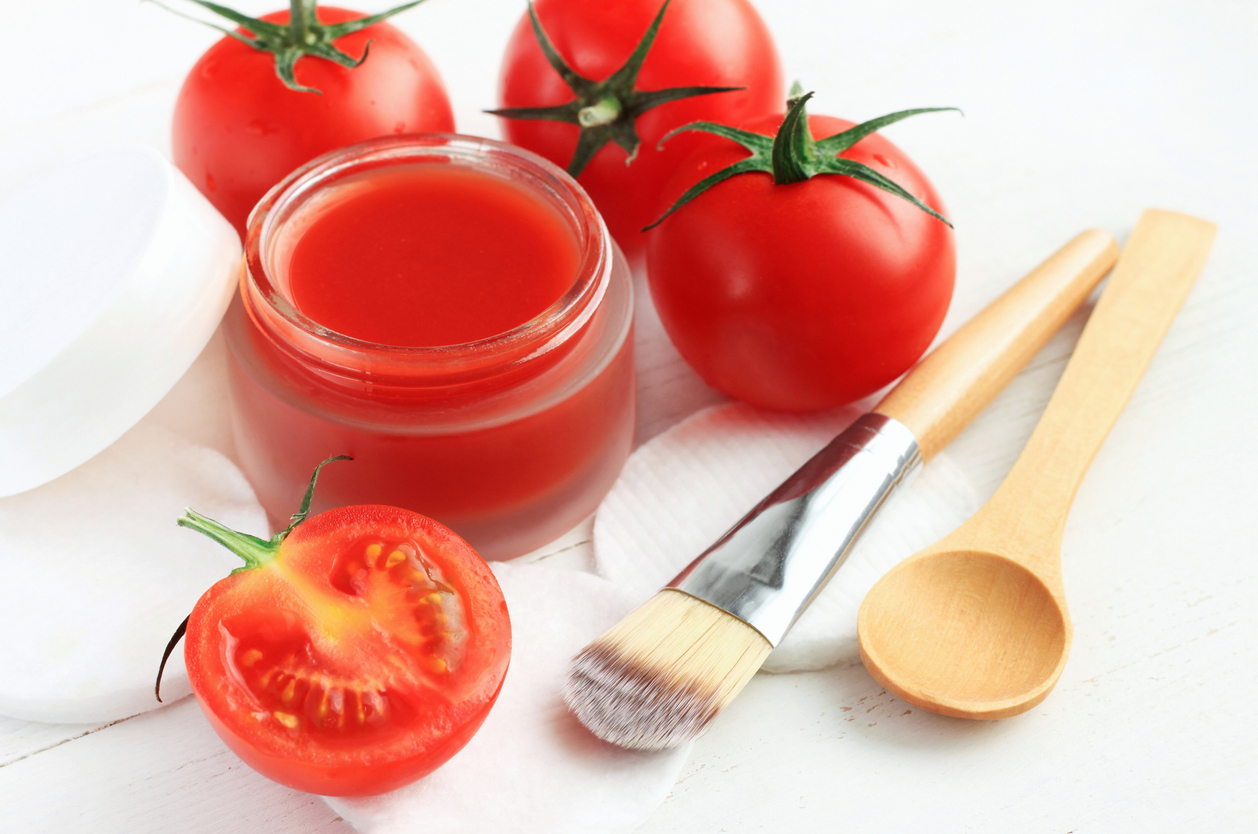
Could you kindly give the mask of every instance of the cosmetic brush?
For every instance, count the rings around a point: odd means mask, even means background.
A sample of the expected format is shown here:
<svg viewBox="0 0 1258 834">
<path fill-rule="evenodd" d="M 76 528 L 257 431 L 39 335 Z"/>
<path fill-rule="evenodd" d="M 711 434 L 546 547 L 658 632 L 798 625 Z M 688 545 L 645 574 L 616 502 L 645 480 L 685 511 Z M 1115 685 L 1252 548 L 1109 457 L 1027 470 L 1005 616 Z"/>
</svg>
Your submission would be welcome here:
<svg viewBox="0 0 1258 834">
<path fill-rule="evenodd" d="M 671 748 L 696 736 L 733 700 L 842 563 L 872 516 L 999 393 L 1081 304 L 1117 259 L 1119 249 L 1110 234 L 1090 229 L 1073 239 L 963 326 L 915 366 L 872 411 L 860 417 L 765 498 L 655 596 L 575 655 L 562 694 L 577 718 L 599 738 L 625 748 L 651 750 Z"/>
</svg>

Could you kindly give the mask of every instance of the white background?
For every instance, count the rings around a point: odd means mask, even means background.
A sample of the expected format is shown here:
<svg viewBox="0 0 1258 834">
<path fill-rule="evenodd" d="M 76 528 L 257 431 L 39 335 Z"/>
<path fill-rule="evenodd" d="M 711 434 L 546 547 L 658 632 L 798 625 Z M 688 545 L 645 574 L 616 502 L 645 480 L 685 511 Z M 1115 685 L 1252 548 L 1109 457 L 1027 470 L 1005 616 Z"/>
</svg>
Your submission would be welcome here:
<svg viewBox="0 0 1258 834">
<path fill-rule="evenodd" d="M 1124 238 L 1142 208 L 1153 205 L 1201 215 L 1221 224 L 1220 237 L 1205 273 L 1080 491 L 1064 542 L 1064 571 L 1076 627 L 1074 652 L 1056 691 L 1031 714 L 998 723 L 971 723 L 925 715 L 882 692 L 859 666 L 757 680 L 698 745 L 674 792 L 642 832 L 911 831 L 1244 831 L 1258 829 L 1258 725 L 1248 698 L 1258 683 L 1256 464 L 1258 265 L 1258 4 L 1251 0 L 1176 2 L 937 3 L 758 0 L 792 78 L 819 92 L 813 110 L 860 120 L 907 107 L 955 105 L 967 114 L 922 116 L 887 131 L 935 181 L 956 223 L 960 258 L 957 293 L 945 334 L 1078 230 L 1095 224 Z M 189 699 L 107 728 L 32 725 L 0 718 L 0 831 L 348 832 L 321 800 L 288 791 L 252 773 L 220 744 Z M 139 141 L 166 150 L 169 114 L 183 74 L 215 33 L 131 0 L 2 1 L 4 41 L 0 61 L 0 190 L 75 152 L 110 143 Z M 497 135 L 493 120 L 477 111 L 494 105 L 498 56 L 524 4 L 515 0 L 432 0 L 395 20 L 427 50 L 444 74 L 462 132 Z M 1078 316 L 950 452 L 986 495 L 1006 472 L 1052 390 L 1082 321 Z M 643 434 L 655 433 L 713 395 L 699 387 L 646 325 Z M 259 14 L 275 4 L 240 0 L 240 10 Z"/>
</svg>

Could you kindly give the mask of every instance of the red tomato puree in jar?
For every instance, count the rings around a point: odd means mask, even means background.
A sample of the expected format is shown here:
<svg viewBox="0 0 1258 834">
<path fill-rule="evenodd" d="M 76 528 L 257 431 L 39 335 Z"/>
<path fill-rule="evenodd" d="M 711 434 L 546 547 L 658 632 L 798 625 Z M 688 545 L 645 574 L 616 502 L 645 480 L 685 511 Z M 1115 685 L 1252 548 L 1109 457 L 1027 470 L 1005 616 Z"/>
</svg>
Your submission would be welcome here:
<svg viewBox="0 0 1258 834">
<path fill-rule="evenodd" d="M 242 466 L 276 526 L 302 494 L 312 466 L 332 454 L 349 454 L 356 462 L 324 470 L 316 497 L 317 509 L 364 503 L 391 504 L 429 515 L 460 533 L 487 558 L 509 558 L 541 546 L 593 512 L 623 465 L 633 436 L 634 388 L 631 336 L 632 297 L 627 268 L 584 192 L 560 170 L 533 155 L 500 143 L 462 137 L 421 135 L 386 138 L 334 152 L 293 173 L 262 201 L 251 218 L 241 292 L 224 323 L 231 359 L 233 429 Z"/>
<path fill-rule="evenodd" d="M 295 242 L 287 270 L 292 301 L 302 313 L 327 328 L 350 337 L 382 344 L 411 347 L 453 345 L 495 336 L 527 322 L 553 305 L 575 280 L 579 255 L 573 234 L 557 210 L 522 187 L 492 175 L 450 166 L 416 165 L 374 174 L 367 172 L 339 186 L 336 200 L 318 211 Z"/>
</svg>

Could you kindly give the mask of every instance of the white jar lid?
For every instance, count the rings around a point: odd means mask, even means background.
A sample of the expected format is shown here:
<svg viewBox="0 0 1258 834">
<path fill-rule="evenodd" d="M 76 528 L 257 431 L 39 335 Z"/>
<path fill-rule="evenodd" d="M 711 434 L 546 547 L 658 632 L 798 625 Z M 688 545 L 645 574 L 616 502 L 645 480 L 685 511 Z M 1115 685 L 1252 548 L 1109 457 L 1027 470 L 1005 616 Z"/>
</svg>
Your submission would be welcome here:
<svg viewBox="0 0 1258 834">
<path fill-rule="evenodd" d="M 0 497 L 16 494 L 49 482 L 98 454 L 139 421 L 178 381 L 212 336 L 233 294 L 240 265 L 240 242 L 232 227 L 170 162 L 146 147 L 122 147 L 96 152 L 46 172 L 0 198 L 0 249 L 4 262 L 0 275 Z"/>
</svg>

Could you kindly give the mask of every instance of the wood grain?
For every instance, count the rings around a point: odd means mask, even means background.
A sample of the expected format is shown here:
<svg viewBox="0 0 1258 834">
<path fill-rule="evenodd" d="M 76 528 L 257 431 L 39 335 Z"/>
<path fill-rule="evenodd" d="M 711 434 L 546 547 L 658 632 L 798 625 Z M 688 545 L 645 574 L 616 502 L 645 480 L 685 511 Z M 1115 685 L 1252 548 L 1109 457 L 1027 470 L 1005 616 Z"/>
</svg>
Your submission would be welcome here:
<svg viewBox="0 0 1258 834">
<path fill-rule="evenodd" d="M 1080 305 L 1118 259 L 1118 247 L 1110 233 L 1095 229 L 1082 232 L 964 325 L 909 372 L 873 410 L 904 423 L 915 434 L 924 460 L 930 460 L 965 428 L 1023 368 Z"/>
<path fill-rule="evenodd" d="M 1138 384 L 1202 268 L 1217 232 L 1214 223 L 1159 209 L 1143 213 L 1080 338 L 1072 358 L 1033 435 L 999 490 L 981 513 L 985 522 L 983 536 L 974 543 L 996 548 L 1060 583 L 1060 545 L 1064 525 L 1076 492 L 1095 455 Z"/>
<path fill-rule="evenodd" d="M 1063 530 L 1074 496 L 1095 455 L 1131 395 L 1204 264 L 1216 232 L 1212 223 L 1170 211 L 1149 210 L 1142 215 L 1079 341 L 1074 354 L 1038 426 L 1008 477 L 987 504 L 958 530 L 894 567 L 867 594 L 857 618 L 862 661 L 876 680 L 907 701 L 934 712 L 957 717 L 995 719 L 1019 714 L 1041 703 L 1059 679 L 1071 648 L 1073 630 L 1066 604 L 1060 558 Z"/>
</svg>

